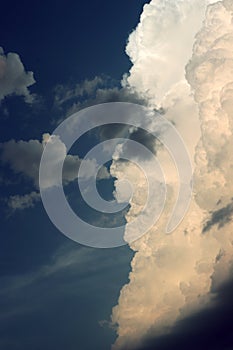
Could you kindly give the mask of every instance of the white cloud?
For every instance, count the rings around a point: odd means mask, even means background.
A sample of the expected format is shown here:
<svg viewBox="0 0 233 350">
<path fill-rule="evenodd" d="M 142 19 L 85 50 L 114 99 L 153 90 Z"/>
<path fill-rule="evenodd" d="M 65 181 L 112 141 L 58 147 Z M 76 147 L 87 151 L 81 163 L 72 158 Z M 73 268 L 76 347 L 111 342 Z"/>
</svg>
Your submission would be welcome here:
<svg viewBox="0 0 233 350">
<path fill-rule="evenodd" d="M 192 47 L 195 34 L 201 26 L 206 7 L 206 0 L 192 0 L 162 1 L 152 0 L 150 3 L 145 5 L 137 28 L 131 34 L 126 48 L 126 52 L 129 56 L 133 64 L 128 75 L 124 77 L 123 84 L 131 88 L 143 96 L 150 99 L 152 103 L 160 107 L 163 103 L 165 97 L 180 81 L 184 80 L 184 72 L 185 66 L 192 53 Z"/>
<path fill-rule="evenodd" d="M 140 23 L 130 37 L 127 49 L 134 64 L 126 81 L 129 86 L 150 99 L 151 104 L 162 105 L 166 110 L 165 116 L 174 121 L 178 129 L 187 141 L 190 150 L 194 150 L 195 143 L 188 140 L 201 138 L 196 148 L 194 160 L 195 168 L 194 195 L 189 211 L 179 227 L 170 235 L 164 235 L 165 227 L 175 198 L 174 193 L 175 178 L 171 174 L 168 178 L 168 197 L 164 212 L 159 222 L 143 237 L 130 246 L 136 253 L 131 263 L 132 271 L 129 276 L 129 283 L 122 288 L 117 306 L 113 310 L 112 319 L 117 328 L 118 337 L 112 349 L 136 349 L 148 334 L 159 335 L 170 331 L 175 322 L 204 307 L 213 300 L 213 287 L 220 284 L 229 277 L 233 260 L 232 250 L 233 234 L 232 222 L 229 218 L 232 213 L 223 208 L 231 208 L 233 193 L 232 177 L 233 161 L 232 155 L 233 143 L 233 56 L 232 52 L 233 40 L 233 25 L 232 20 L 233 0 L 226 0 L 209 5 L 205 20 L 201 28 L 201 22 L 204 15 L 204 2 L 196 1 L 153 1 L 145 6 Z M 142 201 L 146 190 L 141 179 L 137 184 L 136 197 L 132 197 L 130 210 L 126 217 L 128 223 L 134 217 L 138 204 L 138 200 Z M 135 173 L 130 163 L 123 163 L 114 162 L 110 172 L 120 181 L 123 173 L 132 174 L 134 180 Z M 192 100 L 185 77 L 185 66 L 187 62 L 186 75 L 195 97 L 195 104 Z M 205 233 L 203 229 L 212 218 L 213 223 Z M 225 219 L 212 213 L 225 213 L 229 216 Z M 200 132 L 197 128 L 198 112 L 200 120 Z M 200 27 L 200 29 L 194 41 L 194 36 Z M 158 156 L 164 157 L 158 149 Z"/>
<path fill-rule="evenodd" d="M 21 140 L 19 141 L 11 140 L 1 144 L 1 161 L 9 164 L 12 170 L 16 173 L 21 173 L 32 179 L 37 186 L 38 183 L 38 173 L 39 165 L 43 149 L 43 146 L 41 142 L 37 140 L 33 140 L 25 141 Z"/>
<path fill-rule="evenodd" d="M 6 96 L 14 94 L 24 96 L 26 102 L 32 102 L 33 98 L 28 89 L 32 85 L 35 83 L 34 77 L 33 76 L 33 72 L 26 72 L 22 62 L 18 54 L 10 52 L 6 56 L 3 50 L 0 46 L 0 101 L 4 99 Z"/>
<path fill-rule="evenodd" d="M 63 169 L 63 180 L 65 184 L 76 180 L 78 176 L 78 172 L 81 162 L 83 162 L 82 170 L 79 175 L 82 178 L 87 180 L 92 177 L 94 177 L 98 174 L 97 178 L 100 179 L 108 178 L 109 174 L 105 166 L 103 166 L 98 173 L 98 165 L 95 160 L 87 159 L 82 161 L 77 155 L 66 155 L 66 148 L 62 141 L 58 137 L 52 136 L 51 138 L 49 134 L 43 134 L 42 141 L 36 140 L 22 141 L 24 140 L 17 141 L 13 140 L 0 144 L 1 155 L 0 159 L 3 163 L 8 164 L 15 173 L 19 173 L 33 180 L 35 186 L 38 188 L 39 184 L 39 168 L 44 146 L 47 142 L 56 142 L 56 148 L 53 148 L 53 155 L 51 153 L 50 166 L 44 168 L 47 169 L 46 180 L 43 185 L 45 187 L 51 187 L 57 185 L 56 181 L 58 181 L 54 176 L 54 170 L 59 163 L 65 158 Z M 52 162 L 53 167 L 50 167 Z"/>
</svg>

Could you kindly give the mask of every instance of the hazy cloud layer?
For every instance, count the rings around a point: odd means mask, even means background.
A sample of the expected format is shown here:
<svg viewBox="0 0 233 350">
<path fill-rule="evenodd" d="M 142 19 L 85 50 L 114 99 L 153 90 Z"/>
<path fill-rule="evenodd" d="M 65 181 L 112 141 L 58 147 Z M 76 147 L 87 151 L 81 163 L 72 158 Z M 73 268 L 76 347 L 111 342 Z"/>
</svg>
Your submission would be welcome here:
<svg viewBox="0 0 233 350">
<path fill-rule="evenodd" d="M 71 86 L 67 85 L 59 85 L 55 88 L 54 93 L 54 107 L 61 109 L 63 114 L 66 114 L 62 117 L 68 116 L 84 108 L 98 104 L 112 102 L 128 102 L 140 104 L 144 104 L 148 101 L 137 93 L 126 87 L 117 87 L 115 82 L 107 77 L 101 77 L 97 76 L 92 79 L 85 79 L 82 83 Z"/>
<path fill-rule="evenodd" d="M 206 223 L 203 228 L 203 233 L 207 232 L 208 231 L 215 225 L 220 229 L 220 228 L 229 223 L 232 221 L 233 211 L 233 203 L 231 203 L 226 206 L 211 213 L 211 217 L 210 218 Z"/>
<path fill-rule="evenodd" d="M 54 169 L 56 169 L 56 165 L 64 159 L 63 172 L 63 178 L 64 184 L 70 183 L 78 178 L 78 171 L 80 178 L 87 180 L 93 177 L 97 176 L 97 179 L 104 179 L 109 178 L 110 174 L 105 166 L 102 166 L 100 170 L 98 165 L 95 159 L 87 159 L 83 160 L 78 157 L 80 156 L 66 154 L 66 148 L 62 141 L 57 137 L 47 134 L 43 134 L 41 143 L 39 140 L 19 141 L 11 140 L 7 142 L 0 144 L 0 161 L 4 164 L 8 164 L 14 173 L 19 174 L 32 180 L 35 187 L 37 190 L 39 187 L 39 172 L 40 162 L 44 147 L 47 142 L 56 142 L 56 148 L 51 156 L 49 167 L 44 166 L 47 172 L 46 181 L 41 185 L 47 188 L 58 185 L 57 184 L 58 179 L 54 176 Z M 13 209 L 24 209 L 33 206 L 38 199 L 37 193 L 33 191 L 29 194 L 21 196 L 17 195 L 11 196 L 8 200 L 9 207 Z M 79 169 L 81 162 L 83 163 L 82 169 L 79 173 Z"/>
</svg>

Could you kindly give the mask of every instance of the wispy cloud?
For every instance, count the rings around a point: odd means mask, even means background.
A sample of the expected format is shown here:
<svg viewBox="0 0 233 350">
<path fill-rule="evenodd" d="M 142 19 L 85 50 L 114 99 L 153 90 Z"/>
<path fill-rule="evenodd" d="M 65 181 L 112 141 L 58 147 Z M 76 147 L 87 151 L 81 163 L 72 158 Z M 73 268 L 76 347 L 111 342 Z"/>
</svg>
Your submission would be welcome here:
<svg viewBox="0 0 233 350">
<path fill-rule="evenodd" d="M 10 209 L 14 210 L 12 211 L 18 210 L 22 210 L 28 208 L 34 207 L 34 206 L 40 199 L 40 195 L 38 192 L 32 191 L 31 193 L 20 196 L 21 195 L 14 195 L 10 196 L 7 202 L 8 205 Z"/>
</svg>

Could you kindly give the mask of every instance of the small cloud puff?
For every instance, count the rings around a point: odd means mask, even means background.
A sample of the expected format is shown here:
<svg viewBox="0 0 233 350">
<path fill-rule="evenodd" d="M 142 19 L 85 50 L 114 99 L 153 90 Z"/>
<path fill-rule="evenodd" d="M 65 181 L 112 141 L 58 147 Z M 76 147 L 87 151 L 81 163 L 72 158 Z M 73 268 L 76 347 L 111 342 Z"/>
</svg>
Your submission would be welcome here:
<svg viewBox="0 0 233 350">
<path fill-rule="evenodd" d="M 24 96 L 26 102 L 30 103 L 33 101 L 33 97 L 29 92 L 28 88 L 35 83 L 35 80 L 32 71 L 26 72 L 23 64 L 18 54 L 10 52 L 6 56 L 3 50 L 0 46 L 0 101 L 4 99 L 7 96 L 15 94 L 15 95 Z"/>
</svg>

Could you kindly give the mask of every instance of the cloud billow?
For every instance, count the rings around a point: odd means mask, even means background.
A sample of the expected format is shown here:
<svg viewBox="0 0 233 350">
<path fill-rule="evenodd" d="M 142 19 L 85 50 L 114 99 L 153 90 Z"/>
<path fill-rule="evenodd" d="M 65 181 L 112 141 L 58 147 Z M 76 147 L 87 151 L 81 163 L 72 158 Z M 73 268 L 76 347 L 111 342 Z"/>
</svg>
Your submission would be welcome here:
<svg viewBox="0 0 233 350">
<path fill-rule="evenodd" d="M 194 172 L 194 193 L 192 202 L 188 213 L 178 228 L 170 235 L 164 235 L 164 227 L 171 209 L 175 189 L 178 183 L 175 172 L 166 162 L 168 194 L 164 213 L 156 227 L 152 228 L 144 237 L 130 245 L 135 252 L 131 265 L 132 270 L 129 276 L 129 283 L 122 288 L 117 305 L 113 308 L 112 321 L 117 328 L 118 337 L 112 349 L 169 349 L 174 347 L 175 340 L 181 346 L 190 347 L 188 340 L 182 342 L 181 335 L 190 333 L 185 326 L 187 322 L 194 330 L 202 315 L 209 319 L 217 316 L 212 301 L 224 295 L 223 289 L 231 275 L 233 259 L 232 252 L 232 198 L 233 194 L 232 177 L 233 122 L 232 118 L 233 98 L 233 62 L 232 47 L 233 29 L 232 18 L 233 0 L 213 1 L 163 1 L 159 2 L 152 0 L 144 9 L 139 23 L 136 29 L 130 36 L 126 50 L 133 64 L 123 81 L 126 86 L 149 100 L 149 104 L 155 108 L 162 107 L 165 111 L 165 117 L 174 122 L 183 137 L 193 158 Z M 119 180 L 125 172 L 134 174 L 129 164 L 118 164 L 114 162 L 111 173 Z M 133 218 L 137 205 L 134 201 L 126 217 L 128 223 Z M 204 325 L 202 329 L 210 333 L 219 323 L 211 320 L 212 328 Z M 138 178 L 138 192 L 142 195 L 145 184 Z M 163 150 L 158 149 L 157 156 L 163 158 Z M 204 344 L 198 337 L 197 343 L 200 347 Z M 147 342 L 148 338 L 153 338 L 152 342 Z M 223 303 L 227 313 L 227 305 Z M 218 348 L 213 344 L 212 349 Z"/>
</svg>

